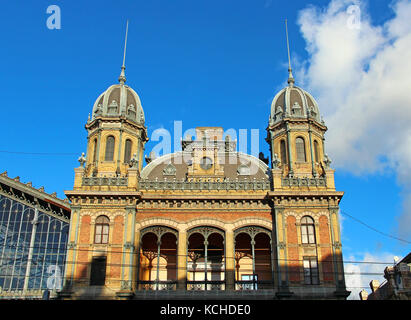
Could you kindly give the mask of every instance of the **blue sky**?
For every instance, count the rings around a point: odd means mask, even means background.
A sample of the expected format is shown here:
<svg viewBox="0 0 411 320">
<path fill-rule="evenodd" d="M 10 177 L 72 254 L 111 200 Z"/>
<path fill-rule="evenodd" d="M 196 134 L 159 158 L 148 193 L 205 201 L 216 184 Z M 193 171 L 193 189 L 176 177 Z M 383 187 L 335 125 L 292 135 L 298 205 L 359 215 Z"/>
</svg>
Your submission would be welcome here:
<svg viewBox="0 0 411 320">
<path fill-rule="evenodd" d="M 226 129 L 260 129 L 260 148 L 267 156 L 269 147 L 264 140 L 271 102 L 276 92 L 285 86 L 287 78 L 287 54 L 285 38 L 284 20 L 287 19 L 297 86 L 305 83 L 310 90 L 310 66 L 316 53 L 307 49 L 308 37 L 302 30 L 306 25 L 301 16 L 308 8 L 316 8 L 318 15 L 325 15 L 331 1 L 275 1 L 271 0 L 239 1 L 53 1 L 16 1 L 3 3 L 0 15 L 2 38 L 0 85 L 1 89 L 2 138 L 0 142 L 0 172 L 7 170 L 10 177 L 20 176 L 23 182 L 32 181 L 35 187 L 45 186 L 46 193 L 57 192 L 59 197 L 64 198 L 64 191 L 72 188 L 77 159 L 86 149 L 86 131 L 84 127 L 95 100 L 108 86 L 117 82 L 122 61 L 125 27 L 125 21 L 129 19 L 126 67 L 127 84 L 134 88 L 140 97 L 145 114 L 149 137 L 155 129 L 163 127 L 172 132 L 174 120 L 183 121 L 183 131 L 198 126 L 220 126 Z M 354 164 L 347 162 L 336 153 L 336 188 L 345 192 L 341 205 L 341 209 L 384 233 L 398 236 L 399 218 L 404 210 L 406 194 L 404 185 L 399 182 L 397 165 L 375 170 L 353 170 Z M 344 257 L 348 260 L 361 262 L 366 254 L 379 259 L 394 256 L 406 256 L 411 247 L 369 229 L 343 215 L 342 220 Z M 390 0 L 356 1 L 361 7 L 363 15 L 372 26 L 381 26 L 396 17 Z M 47 7 L 54 4 L 61 8 L 61 30 L 47 29 Z M 312 85 L 314 95 L 324 96 L 319 88 Z M 146 144 L 146 153 L 154 146 L 154 141 Z M 334 1 L 348 7 L 350 1 Z"/>
</svg>

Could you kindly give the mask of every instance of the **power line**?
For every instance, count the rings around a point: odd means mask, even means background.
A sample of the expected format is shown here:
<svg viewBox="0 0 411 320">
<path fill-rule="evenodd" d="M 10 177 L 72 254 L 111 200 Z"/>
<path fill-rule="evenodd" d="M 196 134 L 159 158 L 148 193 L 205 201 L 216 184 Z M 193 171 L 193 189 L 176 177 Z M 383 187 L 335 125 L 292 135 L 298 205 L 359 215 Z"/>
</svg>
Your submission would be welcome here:
<svg viewBox="0 0 411 320">
<path fill-rule="evenodd" d="M 356 218 L 351 215 L 340 209 L 340 211 L 342 214 L 347 216 L 361 224 L 374 231 L 384 236 L 400 241 L 404 242 L 408 244 L 411 244 L 411 241 L 405 240 L 394 236 L 383 232 L 379 230 Z"/>
<path fill-rule="evenodd" d="M 38 152 L 28 152 L 14 151 L 0 150 L 0 153 L 16 154 L 31 155 L 71 155 L 78 155 L 78 153 L 56 153 Z"/>
</svg>

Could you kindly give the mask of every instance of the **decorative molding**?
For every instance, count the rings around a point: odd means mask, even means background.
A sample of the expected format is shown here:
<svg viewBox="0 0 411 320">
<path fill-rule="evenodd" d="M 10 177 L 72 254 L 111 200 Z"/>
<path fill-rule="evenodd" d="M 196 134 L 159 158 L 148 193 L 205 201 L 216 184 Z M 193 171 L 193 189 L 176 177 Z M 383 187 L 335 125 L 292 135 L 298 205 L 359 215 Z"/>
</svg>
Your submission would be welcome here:
<svg viewBox="0 0 411 320">
<path fill-rule="evenodd" d="M 325 177 L 313 178 L 306 177 L 304 178 L 295 177 L 291 178 L 287 177 L 283 177 L 285 178 L 282 178 L 282 187 L 295 187 L 308 186 L 308 187 L 312 186 L 321 187 L 325 187 L 327 186 Z"/>
<path fill-rule="evenodd" d="M 210 234 L 216 233 L 220 234 L 225 240 L 225 231 L 214 227 L 206 226 L 199 226 L 201 227 L 196 227 L 187 231 L 187 241 L 191 235 L 195 233 L 198 233 L 204 236 L 204 239 L 207 240 Z"/>
<path fill-rule="evenodd" d="M 163 175 L 166 176 L 175 176 L 176 174 L 177 169 L 176 168 L 173 164 L 169 163 L 163 170 Z"/>
<path fill-rule="evenodd" d="M 82 181 L 82 185 L 87 186 L 128 186 L 128 177 L 83 177 Z"/>
<path fill-rule="evenodd" d="M 271 230 L 266 229 L 261 227 L 255 226 L 246 226 L 235 230 L 234 233 L 234 238 L 241 233 L 245 233 L 249 235 L 251 238 L 251 240 L 254 240 L 255 236 L 260 233 L 263 233 L 269 236 L 269 237 L 271 241 Z"/>
<path fill-rule="evenodd" d="M 271 184 L 269 180 L 262 180 L 240 181 L 225 181 L 221 182 L 215 181 L 181 181 L 175 180 L 171 181 L 163 180 L 165 181 L 153 180 L 141 180 L 139 184 L 140 189 L 145 190 L 182 190 L 180 191 L 189 190 L 221 190 L 226 191 L 237 190 L 235 191 L 244 190 L 250 191 L 253 190 L 258 191 L 262 190 L 267 191 L 271 190 Z"/>
<path fill-rule="evenodd" d="M 140 231 L 140 241 L 144 235 L 148 233 L 152 233 L 156 235 L 159 242 L 160 241 L 161 241 L 162 236 L 167 233 L 171 233 L 175 235 L 175 236 L 178 241 L 178 231 L 169 227 L 161 226 L 150 226 L 145 228 Z"/>
</svg>

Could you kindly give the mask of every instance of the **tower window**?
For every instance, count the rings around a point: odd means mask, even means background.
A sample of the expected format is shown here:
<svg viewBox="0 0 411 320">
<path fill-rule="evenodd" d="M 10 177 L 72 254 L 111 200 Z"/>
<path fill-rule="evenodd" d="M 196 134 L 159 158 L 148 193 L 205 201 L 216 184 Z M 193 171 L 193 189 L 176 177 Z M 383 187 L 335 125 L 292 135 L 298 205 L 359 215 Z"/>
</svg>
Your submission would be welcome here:
<svg viewBox="0 0 411 320">
<path fill-rule="evenodd" d="M 296 145 L 297 161 L 300 162 L 306 162 L 306 158 L 305 143 L 303 138 L 299 137 L 296 140 Z"/>
<path fill-rule="evenodd" d="M 95 231 L 95 241 L 93 241 L 97 244 L 106 244 L 108 243 L 109 235 L 109 218 L 106 216 L 100 216 L 96 218 Z"/>
<path fill-rule="evenodd" d="M 315 162 L 317 163 L 321 162 L 319 160 L 319 146 L 317 141 L 315 139 L 314 144 L 314 148 Z"/>
<path fill-rule="evenodd" d="M 114 160 L 114 156 L 115 138 L 112 136 L 108 136 L 106 142 L 105 159 L 105 161 L 112 161 Z"/>
<path fill-rule="evenodd" d="M 93 164 L 97 159 L 97 139 L 94 139 L 93 150 Z"/>
<path fill-rule="evenodd" d="M 316 257 L 304 257 L 303 259 L 304 279 L 304 284 L 309 285 L 314 285 L 319 284 L 318 266 Z"/>
<path fill-rule="evenodd" d="M 280 145 L 280 149 L 281 163 L 283 164 L 287 163 L 287 157 L 286 144 L 284 140 L 281 140 Z"/>
<path fill-rule="evenodd" d="M 132 141 L 129 139 L 127 139 L 125 143 L 125 148 L 124 159 L 124 163 L 129 163 L 131 158 Z"/>
<path fill-rule="evenodd" d="M 316 243 L 315 234 L 315 229 L 314 220 L 310 217 L 306 216 L 301 219 L 301 240 L 303 244 L 314 244 Z"/>
</svg>

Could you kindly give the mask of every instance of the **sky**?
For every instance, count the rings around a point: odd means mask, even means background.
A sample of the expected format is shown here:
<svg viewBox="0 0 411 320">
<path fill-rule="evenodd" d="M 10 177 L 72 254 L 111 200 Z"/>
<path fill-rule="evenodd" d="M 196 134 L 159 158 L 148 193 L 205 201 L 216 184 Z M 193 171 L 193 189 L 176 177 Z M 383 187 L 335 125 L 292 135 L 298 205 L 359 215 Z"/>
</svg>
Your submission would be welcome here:
<svg viewBox="0 0 411 320">
<path fill-rule="evenodd" d="M 97 97 L 111 85 L 117 83 L 123 56 L 126 20 L 129 20 L 126 65 L 127 83 L 140 95 L 150 140 L 146 145 L 147 154 L 156 146 L 155 133 L 162 128 L 173 134 L 175 121 L 182 121 L 183 132 L 198 126 L 219 126 L 225 129 L 246 130 L 249 153 L 251 146 L 251 130 L 259 129 L 259 148 L 267 157 L 269 150 L 265 139 L 271 102 L 277 92 L 286 85 L 288 64 L 284 21 L 288 20 L 291 58 L 296 85 L 310 92 L 316 99 L 328 129 L 326 136 L 326 151 L 333 162 L 337 190 L 345 192 L 340 207 L 343 252 L 346 263 L 346 280 L 352 291 L 351 299 L 357 299 L 360 289 L 369 290 L 368 284 L 371 279 L 384 280 L 382 276 L 385 265 L 393 263 L 394 256 L 401 258 L 411 251 L 411 125 L 411 75 L 411 0 L 357 0 L 281 1 L 277 0 L 171 1 L 25 1 L 3 2 L 0 18 L 2 37 L 0 84 L 1 104 L 0 172 L 7 171 L 10 177 L 19 176 L 22 182 L 32 182 L 36 188 L 44 186 L 47 193 L 57 192 L 59 198 L 65 198 L 64 191 L 72 189 L 78 156 L 86 150 L 87 134 L 84 125 Z M 58 6 L 60 21 L 55 10 L 47 11 L 52 4 Z"/>
</svg>

